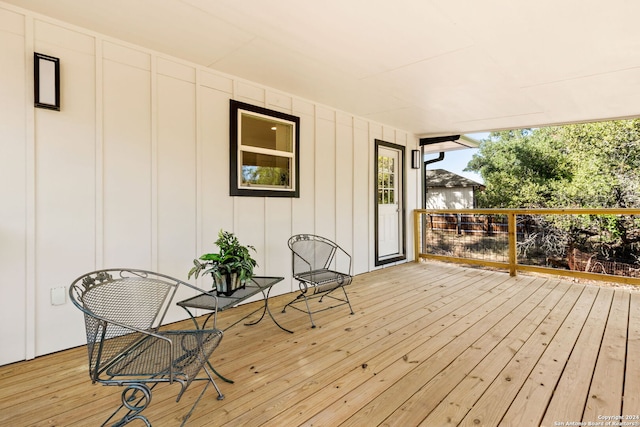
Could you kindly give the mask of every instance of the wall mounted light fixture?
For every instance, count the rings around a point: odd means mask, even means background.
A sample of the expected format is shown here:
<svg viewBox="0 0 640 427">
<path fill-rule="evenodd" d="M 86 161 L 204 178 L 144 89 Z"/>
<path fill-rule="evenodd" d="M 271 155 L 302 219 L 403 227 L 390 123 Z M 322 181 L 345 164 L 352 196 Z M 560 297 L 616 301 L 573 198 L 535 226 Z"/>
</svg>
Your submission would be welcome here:
<svg viewBox="0 0 640 427">
<path fill-rule="evenodd" d="M 421 167 L 421 157 L 420 150 L 412 150 L 411 153 L 411 165 L 412 169 L 420 169 Z"/>
<path fill-rule="evenodd" d="M 50 109 L 60 111 L 60 63 L 59 58 L 49 56 L 38 53 L 34 53 L 34 83 L 35 107 Z"/>
</svg>

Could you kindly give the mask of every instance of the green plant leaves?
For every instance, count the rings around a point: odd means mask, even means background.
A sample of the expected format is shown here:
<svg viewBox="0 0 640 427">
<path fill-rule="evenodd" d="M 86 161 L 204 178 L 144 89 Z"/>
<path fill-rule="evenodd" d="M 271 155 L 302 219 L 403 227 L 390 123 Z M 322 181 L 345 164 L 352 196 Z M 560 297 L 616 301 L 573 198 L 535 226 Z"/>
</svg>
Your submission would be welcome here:
<svg viewBox="0 0 640 427">
<path fill-rule="evenodd" d="M 225 274 L 236 272 L 243 281 L 253 277 L 253 270 L 258 264 L 251 256 L 250 250 L 256 251 L 254 247 L 249 245 L 245 246 L 241 245 L 238 239 L 233 233 L 222 230 L 218 232 L 218 238 L 215 243 L 219 249 L 219 253 L 205 253 L 198 258 L 193 260 L 194 265 L 189 272 L 188 277 L 195 276 L 196 279 L 201 275 L 211 274 L 218 278 Z"/>
</svg>

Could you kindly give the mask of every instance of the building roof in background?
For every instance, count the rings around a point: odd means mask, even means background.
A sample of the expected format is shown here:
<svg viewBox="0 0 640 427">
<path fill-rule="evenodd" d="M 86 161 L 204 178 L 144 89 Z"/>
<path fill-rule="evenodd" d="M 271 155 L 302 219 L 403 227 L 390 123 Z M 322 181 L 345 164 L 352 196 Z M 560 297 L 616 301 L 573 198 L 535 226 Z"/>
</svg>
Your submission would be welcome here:
<svg viewBox="0 0 640 427">
<path fill-rule="evenodd" d="M 468 187 L 484 187 L 483 184 L 443 169 L 426 170 L 426 180 L 428 188 L 447 187 L 445 188 Z"/>
</svg>

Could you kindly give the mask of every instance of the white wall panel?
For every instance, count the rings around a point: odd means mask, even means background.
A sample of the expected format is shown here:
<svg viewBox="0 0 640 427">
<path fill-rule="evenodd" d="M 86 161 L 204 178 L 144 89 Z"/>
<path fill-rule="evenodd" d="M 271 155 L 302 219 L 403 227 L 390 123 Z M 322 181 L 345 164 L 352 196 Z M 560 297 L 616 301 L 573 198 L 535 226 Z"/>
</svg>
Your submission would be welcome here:
<svg viewBox="0 0 640 427">
<path fill-rule="evenodd" d="M 353 121 L 351 116 L 340 113 L 341 114 L 337 114 L 336 135 L 336 155 L 335 159 L 336 181 L 336 242 L 346 251 L 351 255 L 353 251 L 353 181 Z"/>
<path fill-rule="evenodd" d="M 123 63 L 136 52 L 131 54 L 122 55 L 118 58 L 121 62 L 105 60 L 103 66 L 104 89 L 103 94 L 103 204 L 104 215 L 103 232 L 104 251 L 103 264 L 104 268 L 125 267 L 152 269 L 151 232 L 151 84 L 150 71 Z M 141 61 L 131 61 L 136 65 Z"/>
<path fill-rule="evenodd" d="M 403 160 L 405 169 L 403 202 L 404 206 L 404 218 L 403 216 L 405 231 L 404 253 L 408 260 L 411 255 L 407 253 L 413 248 L 412 240 L 409 239 L 409 233 L 411 233 L 413 228 L 413 222 L 409 219 L 410 215 L 410 210 L 414 209 L 412 203 L 413 199 L 409 197 L 408 188 L 408 177 L 411 173 L 411 147 L 407 147 L 408 141 L 408 137 L 406 133 L 395 129 L 392 134 L 394 135 L 395 143 L 405 147 L 404 158 Z"/>
<path fill-rule="evenodd" d="M 371 123 L 369 128 L 370 132 L 370 141 L 368 141 L 372 144 L 375 139 L 379 139 L 384 140 L 383 131 L 383 127 L 379 124 Z M 371 150 L 371 158 L 373 159 L 374 154 L 373 151 L 375 150 Z M 385 141 L 389 142 L 394 142 L 393 140 L 389 139 Z"/>
<path fill-rule="evenodd" d="M 195 83 L 196 74 L 196 70 L 194 67 L 190 66 L 163 58 L 157 58 L 157 73 L 161 75 L 172 77 L 176 79 L 191 83 Z"/>
<path fill-rule="evenodd" d="M 315 167 L 315 233 L 331 240 L 335 240 L 336 226 L 336 134 L 335 112 L 324 108 L 316 108 L 316 122 Z"/>
<path fill-rule="evenodd" d="M 105 40 L 102 44 L 103 59 L 121 63 L 138 69 L 150 71 L 151 69 L 151 54 L 114 43 Z"/>
<path fill-rule="evenodd" d="M 36 21 L 35 26 L 35 51 L 61 58 L 61 111 L 35 109 L 36 167 L 35 175 L 36 195 L 36 355 L 44 354 L 81 343 L 82 327 L 77 309 L 70 304 L 52 307 L 50 299 L 51 288 L 69 285 L 75 277 L 95 267 L 95 114 L 96 107 L 95 92 L 95 58 L 92 50 L 94 39 L 74 31 Z"/>
<path fill-rule="evenodd" d="M 157 82 L 157 192 L 157 231 L 158 271 L 184 279 L 191 265 L 196 242 L 196 118 L 195 85 L 175 78 L 159 75 Z"/>
<path fill-rule="evenodd" d="M 264 88 L 242 81 L 237 81 L 235 89 L 234 98 L 240 101 L 251 103 L 264 107 L 266 90 Z"/>
<path fill-rule="evenodd" d="M 402 145 L 402 143 L 397 141 L 395 129 L 390 128 L 386 126 L 382 126 L 382 135 L 381 139 L 385 141 L 393 143 Z"/>
<path fill-rule="evenodd" d="M 376 123 L 369 123 L 369 138 L 368 143 L 372 145 L 369 151 L 369 167 L 371 168 L 371 172 L 369 176 L 369 192 L 370 196 L 368 201 L 370 218 L 369 225 L 369 232 L 370 240 L 368 248 L 369 253 L 367 258 L 370 260 L 369 269 L 375 269 L 374 262 L 370 262 L 375 259 L 375 208 L 376 198 L 374 197 L 375 181 L 376 177 L 374 171 L 376 159 L 375 158 L 375 140 L 378 139 L 383 140 L 383 126 Z M 395 142 L 392 140 L 385 140 L 388 142 Z"/>
<path fill-rule="evenodd" d="M 234 197 L 235 207 L 234 209 L 235 213 L 234 217 L 235 223 L 233 229 L 228 231 L 233 231 L 243 245 L 251 245 L 255 247 L 254 259 L 258 262 L 258 268 L 254 271 L 259 275 L 266 275 L 266 269 L 265 271 L 266 259 L 265 254 L 266 246 L 264 237 L 266 228 L 265 217 L 265 209 L 266 199 L 253 197 Z"/>
<path fill-rule="evenodd" d="M 369 271 L 370 260 L 369 249 L 371 245 L 370 224 L 372 220 L 372 214 L 369 208 L 374 198 L 371 176 L 373 171 L 372 154 L 372 146 L 369 136 L 368 122 L 355 118 L 353 140 L 354 147 L 353 170 L 353 181 L 354 188 L 353 197 L 354 239 L 355 243 L 353 250 L 354 273 L 358 274 Z"/>
<path fill-rule="evenodd" d="M 206 72 L 202 70 L 200 70 L 199 84 L 204 87 L 217 90 L 225 93 L 232 94 L 233 92 L 233 80 L 225 76 L 214 74 L 210 72 Z"/>
<path fill-rule="evenodd" d="M 200 221 L 199 227 L 200 233 L 200 246 L 191 257 L 197 257 L 204 253 L 210 253 L 216 249 L 214 244 L 220 229 L 233 230 L 234 224 L 234 200 L 229 195 L 229 94 L 202 86 L 199 93 L 200 108 L 198 120 L 200 132 L 200 152 L 197 163 L 199 173 Z M 207 287 L 211 284 L 206 281 Z"/>
<path fill-rule="evenodd" d="M 265 230 L 265 255 L 264 268 L 262 271 L 271 276 L 281 276 L 287 278 L 291 277 L 291 255 L 287 243 L 292 234 L 291 230 L 292 224 L 292 199 L 286 198 L 271 198 L 266 200 L 265 215 L 265 223 L 268 224 Z M 283 293 L 291 291 L 290 280 L 286 280 L 278 285 L 271 291 L 275 293 Z"/>
<path fill-rule="evenodd" d="M 233 229 L 227 230 L 233 232 L 239 240 L 242 245 L 250 245 L 255 248 L 255 252 L 251 250 L 253 259 L 257 262 L 257 266 L 254 270 L 254 275 L 276 275 L 275 273 L 267 271 L 267 244 L 265 237 L 267 227 L 266 220 L 266 198 L 246 197 L 234 197 L 234 220 L 235 224 Z M 247 302 L 255 301 L 260 298 L 260 294 L 248 299 Z"/>
<path fill-rule="evenodd" d="M 287 95 L 275 92 L 268 91 L 266 95 L 266 108 L 272 109 L 277 111 L 281 111 L 290 115 L 292 111 L 292 97 Z"/>
<path fill-rule="evenodd" d="M 315 109 L 312 104 L 297 100 L 294 100 L 294 106 L 293 115 L 300 117 L 300 197 L 292 200 L 292 234 L 308 233 L 312 234 L 315 233 L 315 172 L 316 166 L 314 161 L 315 153 Z"/>
<path fill-rule="evenodd" d="M 394 133 L 395 135 L 395 143 L 400 145 L 405 146 L 407 145 L 407 134 L 396 130 Z"/>
<path fill-rule="evenodd" d="M 19 37 L 23 40 L 23 44 L 21 46 L 22 50 L 24 47 L 25 25 L 25 15 L 17 13 L 4 9 L 0 9 L 0 32 L 5 33 L 11 34 L 15 35 Z M 11 45 L 7 45 L 8 48 Z M 8 52 L 11 49 L 7 49 Z"/>
<path fill-rule="evenodd" d="M 36 19 L 34 29 L 34 37 L 36 41 L 36 52 L 47 54 L 43 51 L 37 49 L 49 49 L 49 52 L 54 52 L 59 49 L 68 50 L 89 55 L 93 55 L 95 51 L 95 37 L 85 34 L 78 30 L 74 29 L 66 28 L 62 25 L 57 23 L 50 23 L 44 20 Z M 52 56 L 57 56 L 53 53 Z"/>
<path fill-rule="evenodd" d="M 0 184 L 0 250 L 0 336 L 3 342 L 0 354 L 0 365 L 24 359 L 26 355 L 26 270 L 27 266 L 26 253 L 26 207 L 27 145 L 25 116 L 26 98 L 26 67 L 24 51 L 24 16 L 0 9 L 0 89 Z"/>
<path fill-rule="evenodd" d="M 422 199 L 420 195 L 421 189 L 420 181 L 422 176 L 421 169 L 411 169 L 411 150 L 419 149 L 418 139 L 411 135 L 404 133 L 406 142 L 406 163 L 407 167 L 406 186 L 406 210 L 405 214 L 406 224 L 406 250 L 407 260 L 410 261 L 414 259 L 414 249 L 413 240 L 414 236 L 413 223 L 413 210 L 422 208 L 421 203 Z"/>
</svg>

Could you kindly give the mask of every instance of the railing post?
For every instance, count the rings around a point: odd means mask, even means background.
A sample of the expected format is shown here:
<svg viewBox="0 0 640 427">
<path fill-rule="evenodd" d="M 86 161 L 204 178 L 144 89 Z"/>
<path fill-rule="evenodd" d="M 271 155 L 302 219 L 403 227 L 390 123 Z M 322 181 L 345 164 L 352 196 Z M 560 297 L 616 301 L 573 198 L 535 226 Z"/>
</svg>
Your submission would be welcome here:
<svg viewBox="0 0 640 427">
<path fill-rule="evenodd" d="M 509 261 L 509 268 L 510 276 L 516 276 L 517 272 L 517 250 L 516 252 L 517 237 L 516 230 L 517 232 L 516 221 L 516 212 L 508 212 L 508 241 L 509 245 L 508 249 Z"/>
<path fill-rule="evenodd" d="M 414 210 L 414 258 L 415 262 L 419 262 L 419 241 L 420 237 L 419 228 L 419 222 L 420 224 L 419 218 L 421 217 L 421 213 L 416 210 Z"/>
</svg>

